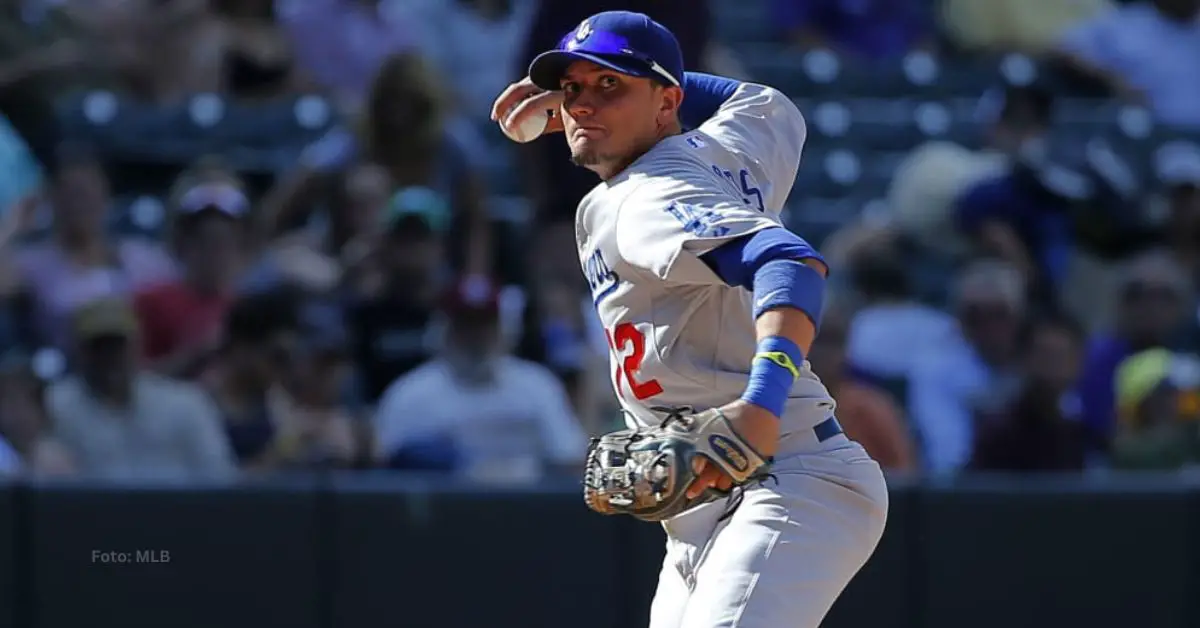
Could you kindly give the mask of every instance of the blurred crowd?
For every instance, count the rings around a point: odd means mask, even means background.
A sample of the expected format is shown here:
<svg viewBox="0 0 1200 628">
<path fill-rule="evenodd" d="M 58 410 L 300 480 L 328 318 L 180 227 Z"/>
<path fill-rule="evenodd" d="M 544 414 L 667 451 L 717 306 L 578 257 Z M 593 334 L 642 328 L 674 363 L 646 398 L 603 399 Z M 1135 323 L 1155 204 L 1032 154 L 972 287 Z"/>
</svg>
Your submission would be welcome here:
<svg viewBox="0 0 1200 628">
<path fill-rule="evenodd" d="M 588 437 L 622 424 L 611 391 L 608 344 L 592 310 L 574 247 L 573 212 L 595 175 L 571 165 L 561 137 L 511 145 L 488 120 L 491 101 L 532 59 L 593 12 L 616 8 L 647 12 L 678 34 L 689 68 L 772 84 L 795 98 L 810 123 L 805 156 L 785 214 L 786 224 L 823 249 L 833 269 L 830 305 L 810 361 L 834 393 L 846 431 L 894 473 L 1183 468 L 1200 458 L 1200 0 L 741 0 L 737 3 L 693 0 L 0 0 L 0 349 L 0 473 L 121 480 L 194 481 L 291 470 L 392 469 L 455 473 L 482 481 L 526 482 L 578 468 Z"/>
</svg>

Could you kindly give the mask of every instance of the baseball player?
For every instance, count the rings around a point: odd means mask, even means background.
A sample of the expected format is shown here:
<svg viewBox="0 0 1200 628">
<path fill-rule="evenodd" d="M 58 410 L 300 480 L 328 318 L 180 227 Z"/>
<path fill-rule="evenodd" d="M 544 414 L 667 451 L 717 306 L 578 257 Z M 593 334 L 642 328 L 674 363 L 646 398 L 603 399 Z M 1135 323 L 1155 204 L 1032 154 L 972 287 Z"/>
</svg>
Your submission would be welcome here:
<svg viewBox="0 0 1200 628">
<path fill-rule="evenodd" d="M 564 132 L 575 163 L 598 174 L 602 181 L 579 203 L 575 233 L 581 263 L 612 349 L 613 382 L 631 428 L 658 426 L 669 412 L 684 408 L 718 417 L 732 430 L 709 438 L 731 464 L 714 464 L 721 456 L 693 457 L 687 500 L 714 492 L 728 497 L 699 504 L 662 521 L 667 534 L 667 553 L 651 609 L 650 628 L 816 628 L 844 587 L 872 554 L 885 527 L 888 498 L 882 471 L 858 444 L 846 438 L 834 415 L 835 404 L 805 358 L 820 323 L 826 268 L 820 253 L 781 225 L 780 213 L 795 178 L 806 133 L 803 117 L 787 96 L 770 87 L 685 71 L 674 34 L 643 14 L 617 11 L 593 15 L 530 65 L 528 77 L 508 87 L 495 102 L 491 116 L 511 138 L 523 142 L 548 133 Z M 748 451 L 770 462 L 770 475 L 739 484 L 727 470 L 744 468 Z"/>
</svg>

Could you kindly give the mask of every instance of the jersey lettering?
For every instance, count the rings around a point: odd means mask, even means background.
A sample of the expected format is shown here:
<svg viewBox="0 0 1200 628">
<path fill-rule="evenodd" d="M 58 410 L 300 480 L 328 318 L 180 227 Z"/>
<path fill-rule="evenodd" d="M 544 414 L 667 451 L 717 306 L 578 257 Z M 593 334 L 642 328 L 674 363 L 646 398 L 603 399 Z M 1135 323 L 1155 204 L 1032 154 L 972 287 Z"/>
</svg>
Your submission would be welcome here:
<svg viewBox="0 0 1200 628">
<path fill-rule="evenodd" d="M 645 356 L 645 336 L 632 322 L 618 324 L 615 329 L 606 333 L 609 344 L 617 359 L 614 374 L 614 385 L 619 394 L 623 389 L 621 385 L 623 379 L 629 390 L 636 400 L 643 400 L 662 393 L 663 389 L 657 380 L 652 379 L 639 383 L 637 376 Z"/>
<path fill-rule="evenodd" d="M 754 184 L 753 180 L 748 170 L 742 169 L 740 172 L 740 182 L 742 192 L 748 196 L 752 197 L 755 201 L 755 205 L 758 211 L 762 212 L 766 211 L 762 193 Z M 749 204 L 749 199 L 743 199 Z"/>
<path fill-rule="evenodd" d="M 744 204 L 761 212 L 766 212 L 765 204 L 762 192 L 755 184 L 753 177 L 747 169 L 740 169 L 736 177 L 732 171 L 726 170 L 716 165 L 712 165 L 712 170 L 734 197 L 740 198 Z"/>
<path fill-rule="evenodd" d="M 721 237 L 727 235 L 730 230 L 728 226 L 713 226 L 720 218 L 714 211 L 701 209 L 688 204 L 678 203 L 672 203 L 665 210 L 681 222 L 685 231 L 698 237 L 705 238 Z"/>
<path fill-rule="evenodd" d="M 611 268 L 605 259 L 600 249 L 596 249 L 588 258 L 584 265 L 584 273 L 593 297 L 594 304 L 598 305 L 617 288 L 620 283 L 620 278 Z"/>
</svg>

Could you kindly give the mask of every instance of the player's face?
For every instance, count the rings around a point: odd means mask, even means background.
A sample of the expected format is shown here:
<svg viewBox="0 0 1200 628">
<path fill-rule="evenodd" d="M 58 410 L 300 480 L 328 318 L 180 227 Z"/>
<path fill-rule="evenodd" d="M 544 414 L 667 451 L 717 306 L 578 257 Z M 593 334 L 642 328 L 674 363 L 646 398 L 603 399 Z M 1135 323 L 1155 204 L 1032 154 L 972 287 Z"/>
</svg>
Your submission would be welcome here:
<svg viewBox="0 0 1200 628">
<path fill-rule="evenodd" d="M 578 61 L 569 67 L 561 82 L 564 97 L 562 115 L 565 134 L 575 163 L 593 170 L 604 179 L 618 172 L 647 150 L 673 128 L 683 93 L 677 88 L 663 86 L 649 79 L 626 75 L 587 61 Z"/>
</svg>

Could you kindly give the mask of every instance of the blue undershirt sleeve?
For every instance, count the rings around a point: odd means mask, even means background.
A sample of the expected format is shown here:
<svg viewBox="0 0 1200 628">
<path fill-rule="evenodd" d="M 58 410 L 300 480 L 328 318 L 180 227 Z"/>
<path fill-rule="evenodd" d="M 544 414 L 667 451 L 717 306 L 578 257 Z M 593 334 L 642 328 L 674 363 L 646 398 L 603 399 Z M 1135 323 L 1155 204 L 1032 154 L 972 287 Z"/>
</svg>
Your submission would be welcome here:
<svg viewBox="0 0 1200 628">
<path fill-rule="evenodd" d="M 741 83 L 736 80 L 709 74 L 694 72 L 686 72 L 683 87 L 685 95 L 679 111 L 680 121 L 685 129 L 695 129 L 715 114 L 718 110 L 734 93 Z"/>
<path fill-rule="evenodd" d="M 754 298 L 753 316 L 756 320 L 763 312 L 780 307 L 792 307 L 803 311 L 819 328 L 823 305 L 825 278 L 819 271 L 803 263 L 807 259 L 815 259 L 824 263 L 823 257 L 810 245 L 800 237 L 781 227 L 774 227 L 732 240 L 701 256 L 702 260 L 728 285 L 742 287 L 752 291 Z"/>
<path fill-rule="evenodd" d="M 701 256 L 702 260 L 727 284 L 753 290 L 755 274 L 768 262 L 774 260 L 795 260 L 816 259 L 824 263 L 824 258 L 808 243 L 797 235 L 782 227 L 772 227 L 729 241 Z"/>
</svg>

